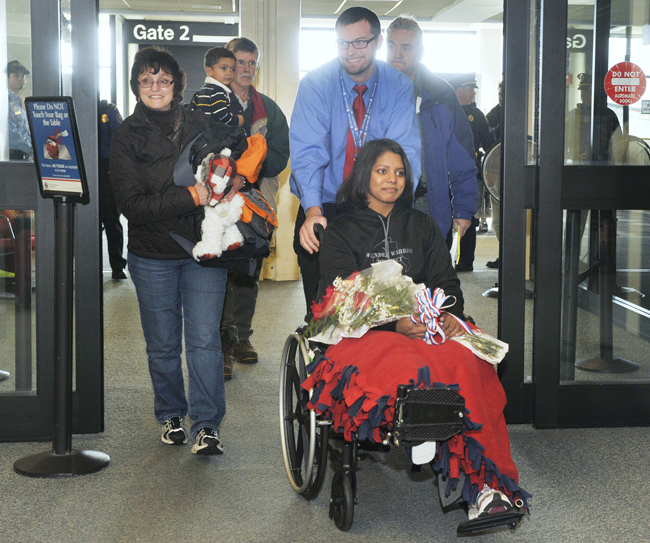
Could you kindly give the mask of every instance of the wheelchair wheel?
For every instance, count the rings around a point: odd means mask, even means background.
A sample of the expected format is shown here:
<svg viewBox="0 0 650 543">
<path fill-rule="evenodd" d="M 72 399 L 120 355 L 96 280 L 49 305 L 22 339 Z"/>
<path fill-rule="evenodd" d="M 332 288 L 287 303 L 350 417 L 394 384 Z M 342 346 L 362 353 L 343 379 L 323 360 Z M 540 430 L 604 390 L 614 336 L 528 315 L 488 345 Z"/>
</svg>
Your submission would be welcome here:
<svg viewBox="0 0 650 543">
<path fill-rule="evenodd" d="M 347 470 L 341 470 L 335 473 L 332 483 L 329 517 L 334 519 L 335 524 L 340 531 L 348 531 L 352 525 L 354 517 L 355 491 L 354 472 Z"/>
<path fill-rule="evenodd" d="M 280 381 L 279 413 L 280 419 L 282 452 L 286 471 L 290 484 L 294 491 L 302 495 L 307 500 L 315 499 L 321 490 L 327 466 L 328 423 L 320 424 L 315 412 L 308 408 L 309 393 L 299 386 L 307 376 L 305 368 L 308 357 L 308 349 L 304 340 L 297 334 L 292 334 L 286 341 L 283 353 Z"/>
</svg>

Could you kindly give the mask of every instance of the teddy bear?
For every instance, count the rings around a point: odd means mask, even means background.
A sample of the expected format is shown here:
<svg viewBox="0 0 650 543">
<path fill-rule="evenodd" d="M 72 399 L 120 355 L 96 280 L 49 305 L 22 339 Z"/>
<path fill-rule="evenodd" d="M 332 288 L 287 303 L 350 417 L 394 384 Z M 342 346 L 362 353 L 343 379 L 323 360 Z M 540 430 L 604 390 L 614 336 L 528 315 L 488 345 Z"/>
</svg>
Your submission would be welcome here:
<svg viewBox="0 0 650 543">
<path fill-rule="evenodd" d="M 238 193 L 230 202 L 223 201 L 224 196 L 229 192 L 232 182 L 237 174 L 237 164 L 231 157 L 231 152 L 229 148 L 225 148 L 217 155 L 210 153 L 203 159 L 195 175 L 197 182 L 203 184 L 208 190 L 208 201 L 205 207 L 205 216 L 201 226 L 201 240 L 197 243 L 192 251 L 193 258 L 198 261 L 211 259 L 220 256 L 225 251 L 236 249 L 244 243 L 244 238 L 236 224 L 241 217 L 245 199 Z"/>
</svg>

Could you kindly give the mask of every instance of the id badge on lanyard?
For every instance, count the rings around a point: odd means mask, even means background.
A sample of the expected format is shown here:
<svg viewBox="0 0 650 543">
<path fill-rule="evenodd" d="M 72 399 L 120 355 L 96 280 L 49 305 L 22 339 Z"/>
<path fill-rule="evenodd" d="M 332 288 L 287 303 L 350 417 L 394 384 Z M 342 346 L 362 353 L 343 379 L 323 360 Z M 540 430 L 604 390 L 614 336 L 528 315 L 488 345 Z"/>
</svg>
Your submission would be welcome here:
<svg viewBox="0 0 650 543">
<path fill-rule="evenodd" d="M 355 146 L 355 158 L 361 148 L 364 144 L 368 134 L 368 130 L 372 107 L 378 83 L 378 79 L 374 83 L 364 118 L 360 128 L 357 124 L 349 97 L 345 87 L 343 76 L 340 76 L 341 88 L 350 130 Z"/>
</svg>

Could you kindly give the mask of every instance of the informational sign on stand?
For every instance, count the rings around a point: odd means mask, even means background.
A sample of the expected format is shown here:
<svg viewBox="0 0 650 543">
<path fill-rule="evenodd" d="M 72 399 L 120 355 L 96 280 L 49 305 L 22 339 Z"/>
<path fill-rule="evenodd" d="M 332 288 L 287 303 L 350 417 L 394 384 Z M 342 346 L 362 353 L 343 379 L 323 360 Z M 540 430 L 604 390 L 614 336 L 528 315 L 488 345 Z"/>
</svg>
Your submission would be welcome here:
<svg viewBox="0 0 650 543">
<path fill-rule="evenodd" d="M 53 446 L 51 450 L 21 458 L 14 463 L 14 470 L 21 475 L 43 478 L 58 478 L 93 473 L 107 466 L 111 458 L 101 452 L 72 449 L 72 404 L 73 350 L 72 345 L 74 316 L 73 305 L 74 275 L 73 267 L 74 253 L 74 208 L 77 203 L 85 204 L 89 202 L 88 188 L 72 99 L 68 97 L 29 97 L 25 101 L 42 198 L 54 198 L 54 215 L 55 259 L 54 274 L 55 324 L 53 363 Z"/>
<path fill-rule="evenodd" d="M 604 83 L 605 90 L 609 98 L 619 105 L 628 106 L 638 102 L 644 94 L 646 89 L 646 78 L 642 69 L 636 64 L 629 62 L 622 62 L 613 66 L 606 75 Z"/>
<path fill-rule="evenodd" d="M 29 97 L 24 100 L 29 122 L 41 194 L 45 198 L 54 198 L 58 196 L 68 196 L 83 204 L 89 202 L 88 188 L 77 129 L 73 103 L 71 97 Z"/>
</svg>

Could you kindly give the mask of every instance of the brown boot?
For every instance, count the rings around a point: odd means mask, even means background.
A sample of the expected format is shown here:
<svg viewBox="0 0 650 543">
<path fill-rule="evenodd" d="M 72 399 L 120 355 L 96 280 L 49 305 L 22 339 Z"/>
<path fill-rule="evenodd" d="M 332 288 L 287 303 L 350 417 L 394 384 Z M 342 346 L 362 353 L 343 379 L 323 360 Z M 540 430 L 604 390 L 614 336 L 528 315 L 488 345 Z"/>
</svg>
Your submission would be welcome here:
<svg viewBox="0 0 650 543">
<path fill-rule="evenodd" d="M 234 347 L 234 354 L 236 358 L 240 363 L 245 364 L 253 364 L 258 362 L 258 357 L 257 353 L 252 345 L 249 340 L 240 340 Z"/>
<path fill-rule="evenodd" d="M 233 369 L 235 357 L 234 356 L 234 343 L 228 339 L 222 339 L 222 351 L 224 359 L 224 380 L 231 380 L 233 375 Z"/>
</svg>

